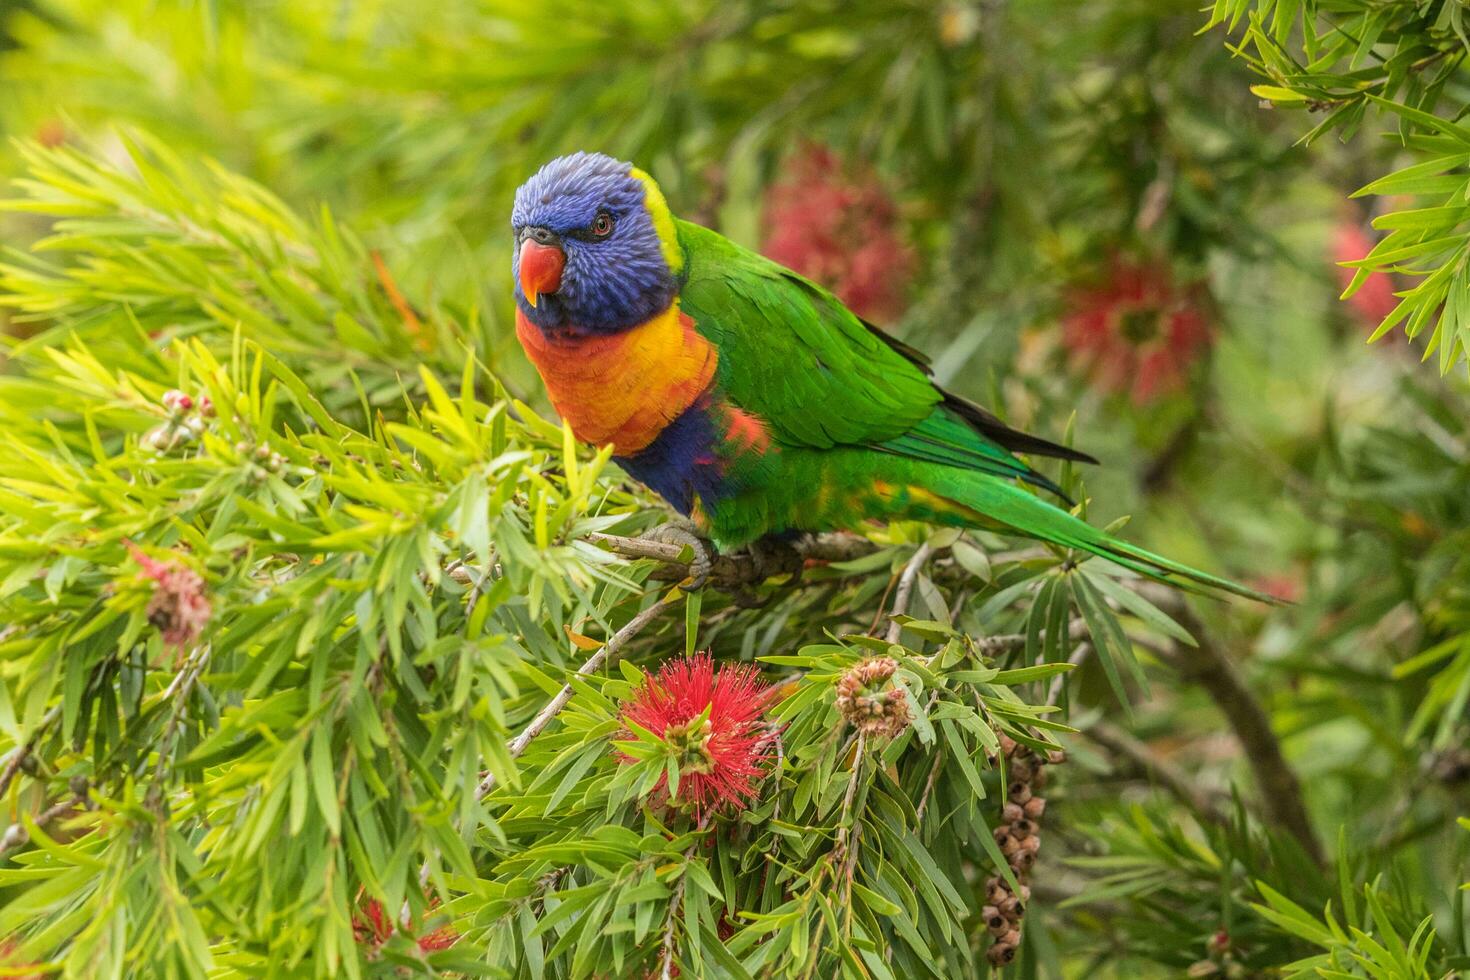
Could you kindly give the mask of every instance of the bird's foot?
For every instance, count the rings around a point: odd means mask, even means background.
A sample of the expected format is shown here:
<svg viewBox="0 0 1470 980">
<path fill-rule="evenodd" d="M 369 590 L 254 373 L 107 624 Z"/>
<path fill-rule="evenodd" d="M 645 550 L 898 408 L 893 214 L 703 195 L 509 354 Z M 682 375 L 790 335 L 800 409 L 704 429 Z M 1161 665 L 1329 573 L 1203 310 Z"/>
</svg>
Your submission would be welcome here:
<svg viewBox="0 0 1470 980">
<path fill-rule="evenodd" d="M 689 576 L 680 585 L 687 591 L 694 591 L 702 588 L 706 583 L 713 569 L 714 552 L 710 542 L 699 535 L 698 530 L 692 522 L 682 518 L 677 518 L 646 531 L 639 537 L 659 543 L 689 547 L 693 556 L 689 566 Z"/>
</svg>

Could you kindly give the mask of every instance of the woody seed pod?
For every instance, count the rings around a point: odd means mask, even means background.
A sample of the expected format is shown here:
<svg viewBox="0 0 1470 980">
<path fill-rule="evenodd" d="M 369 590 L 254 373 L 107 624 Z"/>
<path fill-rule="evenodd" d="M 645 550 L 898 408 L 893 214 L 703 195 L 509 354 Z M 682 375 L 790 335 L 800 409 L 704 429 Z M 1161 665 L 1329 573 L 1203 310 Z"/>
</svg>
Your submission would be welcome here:
<svg viewBox="0 0 1470 980">
<path fill-rule="evenodd" d="M 1013 960 L 1015 953 L 1015 947 L 1002 942 L 998 942 L 987 951 L 988 961 L 994 966 L 1005 966 Z"/>
</svg>

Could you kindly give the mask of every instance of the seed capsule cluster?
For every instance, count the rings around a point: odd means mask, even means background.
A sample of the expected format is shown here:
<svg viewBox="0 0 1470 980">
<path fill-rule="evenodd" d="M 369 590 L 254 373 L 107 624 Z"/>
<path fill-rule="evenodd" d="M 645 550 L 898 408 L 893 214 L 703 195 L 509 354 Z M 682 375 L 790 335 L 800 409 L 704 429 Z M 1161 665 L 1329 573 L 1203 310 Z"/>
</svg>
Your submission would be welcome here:
<svg viewBox="0 0 1470 980">
<path fill-rule="evenodd" d="M 846 671 L 838 680 L 836 704 L 843 717 L 865 735 L 895 737 L 903 732 L 913 721 L 905 690 L 891 683 L 898 666 L 897 661 L 890 657 L 877 657 L 864 660 Z"/>
<path fill-rule="evenodd" d="M 1030 900 L 1029 874 L 1040 848 L 1039 823 L 1047 804 L 1041 793 L 1045 783 L 1045 765 L 1063 762 L 1066 756 L 1059 749 L 1042 755 L 1002 734 L 1000 749 L 1004 757 L 1007 780 L 1006 802 L 1002 810 L 1001 821 L 994 831 L 994 837 L 1019 886 L 1019 894 L 1013 891 L 1004 877 L 995 874 L 986 881 L 987 903 L 982 910 L 984 925 L 995 940 L 987 952 L 988 961 L 994 966 L 1004 966 L 1013 960 L 1019 947 L 1025 906 Z"/>
</svg>

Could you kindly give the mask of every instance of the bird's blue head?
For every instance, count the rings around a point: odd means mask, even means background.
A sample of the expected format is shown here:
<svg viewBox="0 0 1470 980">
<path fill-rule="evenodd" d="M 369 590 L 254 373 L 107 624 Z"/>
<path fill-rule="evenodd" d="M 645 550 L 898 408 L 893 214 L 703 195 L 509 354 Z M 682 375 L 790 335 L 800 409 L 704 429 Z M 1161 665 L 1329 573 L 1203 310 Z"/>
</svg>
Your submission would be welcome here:
<svg viewBox="0 0 1470 980">
<path fill-rule="evenodd" d="M 606 334 L 630 329 L 668 308 L 677 291 L 683 260 L 668 205 L 654 180 L 640 170 L 605 155 L 580 152 L 549 162 L 516 191 L 512 220 L 516 243 L 513 267 L 518 307 L 528 320 L 544 331 L 572 330 Z"/>
</svg>

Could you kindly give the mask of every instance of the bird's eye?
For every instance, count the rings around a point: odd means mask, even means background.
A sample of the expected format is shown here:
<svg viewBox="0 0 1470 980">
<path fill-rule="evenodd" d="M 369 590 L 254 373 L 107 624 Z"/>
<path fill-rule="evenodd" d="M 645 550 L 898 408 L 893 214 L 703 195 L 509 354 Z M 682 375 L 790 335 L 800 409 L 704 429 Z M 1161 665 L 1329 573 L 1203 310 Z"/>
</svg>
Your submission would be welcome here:
<svg viewBox="0 0 1470 980">
<path fill-rule="evenodd" d="M 608 212 L 604 211 L 598 213 L 591 224 L 590 229 L 593 235 L 599 238 L 604 238 L 612 233 L 614 226 L 614 222 L 612 217 Z"/>
</svg>

